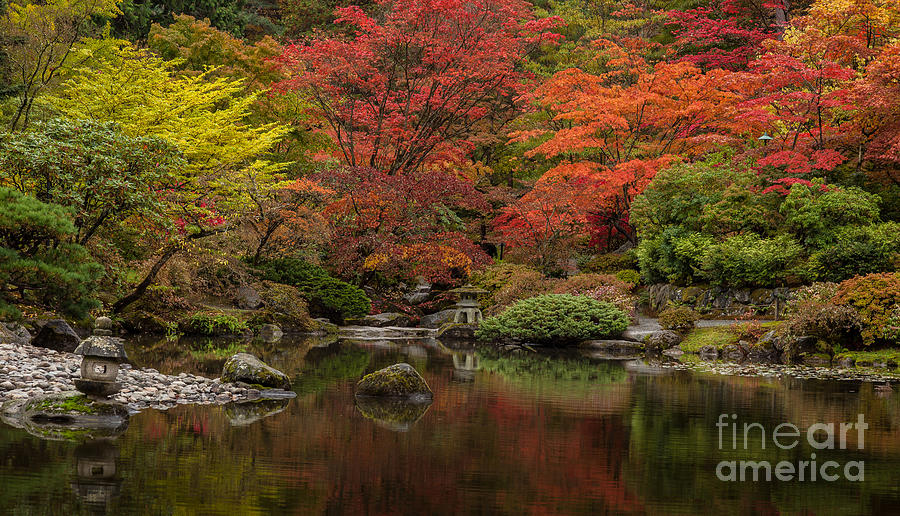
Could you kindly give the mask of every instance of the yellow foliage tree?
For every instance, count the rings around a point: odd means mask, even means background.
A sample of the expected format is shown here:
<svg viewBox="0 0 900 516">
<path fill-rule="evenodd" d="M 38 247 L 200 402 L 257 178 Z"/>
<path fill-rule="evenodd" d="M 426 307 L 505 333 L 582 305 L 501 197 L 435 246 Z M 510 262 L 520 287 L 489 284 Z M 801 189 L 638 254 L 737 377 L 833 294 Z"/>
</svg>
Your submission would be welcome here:
<svg viewBox="0 0 900 516">
<path fill-rule="evenodd" d="M 251 207 L 252 195 L 283 186 L 279 172 L 286 166 L 266 159 L 267 153 L 290 129 L 275 123 L 255 125 L 245 121 L 260 92 L 246 94 L 243 80 L 211 76 L 214 70 L 195 76 L 179 74 L 172 69 L 176 63 L 166 61 L 133 47 L 123 41 L 113 46 L 114 51 L 94 56 L 88 61 L 89 65 L 76 70 L 49 102 L 69 118 L 117 122 L 124 133 L 130 135 L 153 135 L 170 141 L 183 152 L 188 162 L 186 167 L 175 175 L 169 188 L 187 193 L 193 201 L 206 200 L 215 202 L 221 213 L 239 213 Z"/>
<path fill-rule="evenodd" d="M 229 226 L 228 222 L 253 210 L 258 198 L 286 185 L 281 173 L 285 166 L 268 158 L 268 153 L 289 129 L 276 123 L 254 124 L 247 120 L 252 106 L 260 92 L 247 94 L 242 80 L 214 76 L 214 70 L 195 76 L 177 73 L 174 69 L 178 62 L 169 62 L 133 47 L 125 41 L 88 41 L 80 51 L 85 55 L 85 66 L 72 71 L 71 76 L 48 101 L 65 116 L 78 119 L 91 119 L 117 123 L 125 135 L 156 135 L 176 145 L 188 161 L 184 168 L 173 172 L 165 184 L 157 185 L 156 192 L 168 205 L 173 226 L 163 232 L 164 238 L 156 261 L 134 291 L 114 305 L 114 310 L 119 311 L 142 295 L 165 263 L 189 242 L 221 231 Z"/>
<path fill-rule="evenodd" d="M 43 1 L 11 0 L 0 15 L 0 51 L 5 57 L 9 84 L 18 94 L 15 98 L 9 123 L 11 131 L 26 127 L 35 100 L 42 91 L 56 81 L 72 57 L 73 48 L 91 28 L 91 18 L 97 16 L 114 16 L 119 13 L 116 0 L 49 0 Z"/>
</svg>

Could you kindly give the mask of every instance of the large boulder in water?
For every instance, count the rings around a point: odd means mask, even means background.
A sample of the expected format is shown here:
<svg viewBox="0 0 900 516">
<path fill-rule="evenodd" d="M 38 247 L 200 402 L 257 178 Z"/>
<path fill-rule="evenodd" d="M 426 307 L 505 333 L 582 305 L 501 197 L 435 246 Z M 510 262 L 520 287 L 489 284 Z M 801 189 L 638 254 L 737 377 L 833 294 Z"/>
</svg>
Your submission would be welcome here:
<svg viewBox="0 0 900 516">
<path fill-rule="evenodd" d="M 46 348 L 60 352 L 73 352 L 81 342 L 80 338 L 74 330 L 63 319 L 55 319 L 47 322 L 36 334 L 31 343 L 33 346 Z"/>
<path fill-rule="evenodd" d="M 680 344 L 683 339 L 679 333 L 669 330 L 659 330 L 653 332 L 646 337 L 645 341 L 647 349 L 656 350 L 666 350 Z"/>
<path fill-rule="evenodd" d="M 398 363 L 365 376 L 357 383 L 356 396 L 367 396 L 401 398 L 415 401 L 420 400 L 424 402 L 432 399 L 433 393 L 421 375 L 411 366 L 405 363 Z"/>
<path fill-rule="evenodd" d="M 223 367 L 221 382 L 242 382 L 253 385 L 257 385 L 268 388 L 291 390 L 291 379 L 284 373 L 269 366 L 251 354 L 245 353 L 238 353 L 227 360 Z"/>
</svg>

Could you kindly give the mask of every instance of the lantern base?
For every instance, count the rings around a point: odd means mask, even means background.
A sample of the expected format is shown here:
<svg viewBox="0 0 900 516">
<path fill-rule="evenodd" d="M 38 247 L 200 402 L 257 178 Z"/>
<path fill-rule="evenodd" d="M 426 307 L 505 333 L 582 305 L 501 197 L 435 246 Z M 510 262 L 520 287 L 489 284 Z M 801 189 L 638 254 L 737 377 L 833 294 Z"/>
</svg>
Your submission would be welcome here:
<svg viewBox="0 0 900 516">
<path fill-rule="evenodd" d="M 89 396 L 102 397 L 107 397 L 117 393 L 121 390 L 122 386 L 120 382 L 110 382 L 93 380 L 79 379 L 75 379 L 74 382 L 77 389 L 81 392 Z"/>
</svg>

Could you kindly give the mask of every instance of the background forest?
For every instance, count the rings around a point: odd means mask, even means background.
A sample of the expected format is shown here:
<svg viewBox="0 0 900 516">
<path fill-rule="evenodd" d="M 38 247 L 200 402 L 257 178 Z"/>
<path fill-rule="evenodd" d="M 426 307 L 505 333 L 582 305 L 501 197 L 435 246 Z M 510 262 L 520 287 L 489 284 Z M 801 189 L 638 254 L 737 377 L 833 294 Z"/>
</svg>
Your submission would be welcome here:
<svg viewBox="0 0 900 516">
<path fill-rule="evenodd" d="M 0 316 L 10 319 L 59 313 L 76 319 L 111 312 L 133 331 L 235 332 L 269 322 L 309 330 L 320 316 L 338 322 L 389 310 L 419 317 L 447 306 L 447 290 L 471 281 L 489 289 L 488 310 L 496 313 L 516 300 L 548 292 L 580 294 L 634 308 L 629 296 L 641 283 L 710 284 L 723 288 L 816 285 L 808 296 L 815 301 L 801 334 L 855 331 L 866 344 L 895 341 L 900 334 L 900 102 L 900 5 L 894 0 L 635 0 L 556 0 L 377 0 L 368 2 L 269 0 L 10 0 L 0 8 Z M 424 302 L 409 294 L 421 283 L 437 292 Z"/>
</svg>

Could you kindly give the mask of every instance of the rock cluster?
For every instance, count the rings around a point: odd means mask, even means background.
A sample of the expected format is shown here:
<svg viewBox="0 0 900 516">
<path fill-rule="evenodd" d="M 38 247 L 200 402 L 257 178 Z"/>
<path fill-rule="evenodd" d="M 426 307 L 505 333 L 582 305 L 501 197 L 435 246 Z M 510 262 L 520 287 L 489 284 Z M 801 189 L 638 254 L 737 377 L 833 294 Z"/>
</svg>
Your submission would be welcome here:
<svg viewBox="0 0 900 516">
<path fill-rule="evenodd" d="M 220 380 L 184 373 L 175 376 L 163 374 L 153 369 L 135 369 L 127 364 L 122 364 L 117 380 L 122 384 L 122 390 L 110 399 L 122 403 L 132 410 L 151 408 L 163 410 L 182 404 L 221 404 L 258 399 L 274 395 L 239 383 L 225 383 Z M 80 377 L 81 357 L 72 353 L 60 352 L 28 345 L 0 344 L 0 402 L 74 390 L 74 380 Z M 280 392 L 285 396 L 290 396 L 294 393 Z"/>
</svg>

